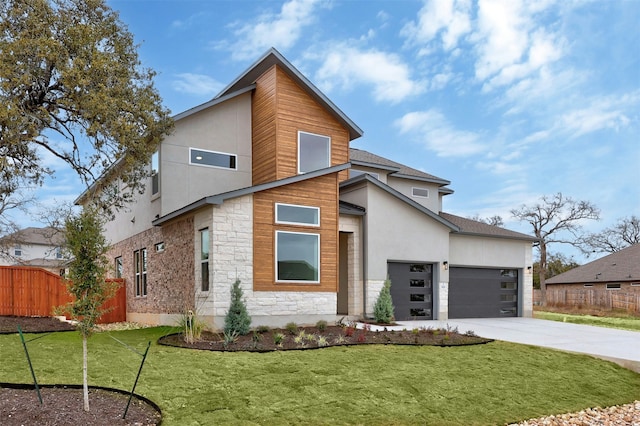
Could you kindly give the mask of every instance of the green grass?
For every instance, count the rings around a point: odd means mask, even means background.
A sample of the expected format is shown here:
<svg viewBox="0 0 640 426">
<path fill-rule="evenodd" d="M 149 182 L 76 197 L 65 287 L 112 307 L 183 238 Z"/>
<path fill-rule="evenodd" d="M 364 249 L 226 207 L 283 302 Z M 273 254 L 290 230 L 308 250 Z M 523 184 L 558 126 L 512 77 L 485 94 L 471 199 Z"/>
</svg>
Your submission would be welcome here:
<svg viewBox="0 0 640 426">
<path fill-rule="evenodd" d="M 150 339 L 153 343 L 136 391 L 154 401 L 162 408 L 166 425 L 235 424 L 325 424 L 409 425 L 414 424 L 447 425 L 495 425 L 545 415 L 579 410 L 588 407 L 621 404 L 640 398 L 640 375 L 610 363 L 585 356 L 503 342 L 467 347 L 360 346 L 327 348 L 318 350 L 265 353 L 218 353 L 158 346 L 155 340 L 170 329 L 163 328 L 110 332 L 115 337 L 142 352 Z M 27 344 L 40 383 L 81 383 L 81 342 L 76 332 L 52 334 Z M 89 339 L 89 384 L 129 389 L 134 381 L 141 358 L 103 333 Z M 32 382 L 18 335 L 0 335 L 0 382 Z"/>
<path fill-rule="evenodd" d="M 569 314 L 541 311 L 534 311 L 534 317 L 537 318 L 556 321 L 590 325 L 604 327 L 638 331 L 640 331 L 640 317 L 633 316 L 619 317 L 584 315 Z"/>
</svg>

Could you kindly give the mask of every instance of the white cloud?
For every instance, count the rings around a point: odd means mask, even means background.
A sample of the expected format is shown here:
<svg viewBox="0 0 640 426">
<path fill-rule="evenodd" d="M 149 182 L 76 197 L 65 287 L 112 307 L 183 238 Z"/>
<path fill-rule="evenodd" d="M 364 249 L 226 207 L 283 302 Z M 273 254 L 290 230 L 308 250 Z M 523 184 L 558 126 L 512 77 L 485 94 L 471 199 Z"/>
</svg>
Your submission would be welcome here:
<svg viewBox="0 0 640 426">
<path fill-rule="evenodd" d="M 411 79 L 410 68 L 398 55 L 373 49 L 367 50 L 362 50 L 343 44 L 331 47 L 321 54 L 307 55 L 309 57 L 323 62 L 316 74 L 316 80 L 323 89 L 329 91 L 337 87 L 343 90 L 347 90 L 358 85 L 368 85 L 373 86 L 373 95 L 375 100 L 379 102 L 385 101 L 395 103 L 399 102 L 424 91 L 423 85 Z"/>
<path fill-rule="evenodd" d="M 422 144 L 428 149 L 435 151 L 438 156 L 443 157 L 459 157 L 470 156 L 482 152 L 485 148 L 478 133 L 455 129 L 442 113 L 434 109 L 430 109 L 432 110 L 412 112 L 405 115 L 394 123 L 399 129 L 401 134 L 410 134 L 414 140 Z"/>
<path fill-rule="evenodd" d="M 282 5 L 281 11 L 277 14 L 268 13 L 259 16 L 256 20 L 244 23 L 234 23 L 231 27 L 238 40 L 230 44 L 226 43 L 218 44 L 218 48 L 224 46 L 231 50 L 232 59 L 237 60 L 255 59 L 260 54 L 272 47 L 282 50 L 286 50 L 295 44 L 301 36 L 303 29 L 314 21 L 316 8 L 321 4 L 319 0 L 290 0 Z"/>
<path fill-rule="evenodd" d="M 426 0 L 422 9 L 418 12 L 417 22 L 411 22 L 405 25 L 401 31 L 401 35 L 407 37 L 409 44 L 428 44 L 433 40 L 439 36 L 444 50 L 449 51 L 456 47 L 460 38 L 471 31 L 471 2 L 468 0 Z"/>
<path fill-rule="evenodd" d="M 629 115 L 636 111 L 640 102 L 640 92 L 636 92 L 620 97 L 607 97 L 596 99 L 586 108 L 579 108 L 564 114 L 559 120 L 558 127 L 571 133 L 573 137 L 576 137 L 596 131 L 604 129 L 611 129 L 617 131 L 629 125 L 631 121 Z"/>
<path fill-rule="evenodd" d="M 172 86 L 176 91 L 189 94 L 209 96 L 215 94 L 223 88 L 223 85 L 214 79 L 206 75 L 190 73 L 182 73 L 176 75 L 177 79 L 173 81 Z"/>
</svg>

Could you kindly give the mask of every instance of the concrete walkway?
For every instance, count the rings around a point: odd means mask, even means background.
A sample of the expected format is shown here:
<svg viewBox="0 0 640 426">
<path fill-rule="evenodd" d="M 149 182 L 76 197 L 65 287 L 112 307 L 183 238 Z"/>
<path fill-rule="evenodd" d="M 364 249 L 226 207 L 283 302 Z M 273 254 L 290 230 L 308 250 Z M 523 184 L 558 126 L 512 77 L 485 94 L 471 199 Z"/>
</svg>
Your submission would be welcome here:
<svg viewBox="0 0 640 426">
<path fill-rule="evenodd" d="M 410 329 L 423 327 L 444 328 L 448 327 L 457 328 L 461 334 L 471 330 L 477 335 L 482 337 L 511 342 L 551 348 L 566 351 L 586 354 L 612 361 L 640 373 L 640 332 L 622 330 L 529 318 L 481 318 L 479 319 L 454 319 L 446 321 L 400 321 L 397 326 L 386 328 L 391 329 Z"/>
</svg>

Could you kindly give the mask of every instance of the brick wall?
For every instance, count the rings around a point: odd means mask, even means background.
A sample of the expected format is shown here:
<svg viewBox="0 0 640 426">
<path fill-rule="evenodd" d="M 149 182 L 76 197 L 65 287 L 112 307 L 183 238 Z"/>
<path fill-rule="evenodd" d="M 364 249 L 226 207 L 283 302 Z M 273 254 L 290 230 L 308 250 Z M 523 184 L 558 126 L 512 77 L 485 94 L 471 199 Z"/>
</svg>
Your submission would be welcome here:
<svg viewBox="0 0 640 426">
<path fill-rule="evenodd" d="M 187 309 L 192 309 L 194 304 L 194 245 L 193 218 L 188 218 L 159 227 L 154 227 L 113 245 L 108 255 L 113 265 L 116 257 L 122 257 L 123 267 L 123 277 L 126 281 L 127 291 L 127 313 L 170 314 L 178 314 Z M 147 297 L 135 297 L 135 288 L 134 251 L 147 248 Z M 158 253 L 155 246 L 159 243 L 164 243 L 164 251 Z"/>
</svg>

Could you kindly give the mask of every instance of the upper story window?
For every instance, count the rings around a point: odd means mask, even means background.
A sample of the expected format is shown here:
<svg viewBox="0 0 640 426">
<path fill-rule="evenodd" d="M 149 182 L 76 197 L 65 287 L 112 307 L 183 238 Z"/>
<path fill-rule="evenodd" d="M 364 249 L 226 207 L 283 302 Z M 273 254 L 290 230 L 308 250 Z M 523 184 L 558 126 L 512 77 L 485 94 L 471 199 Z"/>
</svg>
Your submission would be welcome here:
<svg viewBox="0 0 640 426">
<path fill-rule="evenodd" d="M 22 256 L 22 248 L 20 244 L 16 244 L 14 248 L 14 256 L 18 256 L 16 257 Z"/>
<path fill-rule="evenodd" d="M 275 217 L 276 223 L 283 224 L 303 225 L 314 226 L 319 226 L 320 210 L 318 207 L 314 207 L 295 205 L 276 203 L 275 212 Z"/>
<path fill-rule="evenodd" d="M 152 195 L 158 194 L 159 190 L 159 152 L 157 151 L 152 154 L 151 161 L 151 167 L 152 189 Z"/>
<path fill-rule="evenodd" d="M 229 169 L 237 170 L 237 156 L 233 154 L 211 151 L 202 150 L 193 148 L 190 148 L 190 164 Z"/>
<path fill-rule="evenodd" d="M 330 163 L 331 140 L 330 137 L 299 131 L 298 134 L 298 173 L 305 173 L 329 167 Z"/>
<path fill-rule="evenodd" d="M 55 255 L 56 259 L 63 259 L 63 252 L 61 247 L 56 247 L 55 250 Z"/>
<path fill-rule="evenodd" d="M 429 197 L 429 189 L 426 188 L 412 187 L 412 196 L 416 197 L 427 198 Z"/>
</svg>

